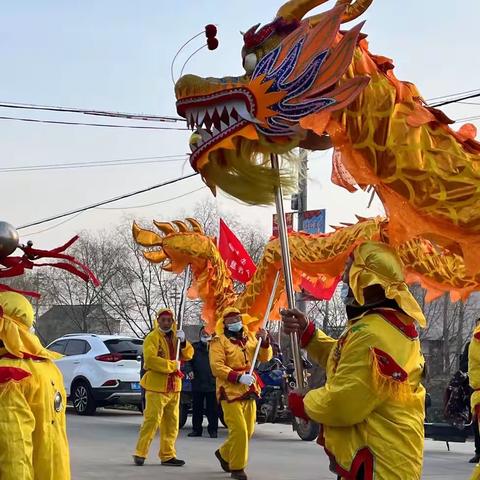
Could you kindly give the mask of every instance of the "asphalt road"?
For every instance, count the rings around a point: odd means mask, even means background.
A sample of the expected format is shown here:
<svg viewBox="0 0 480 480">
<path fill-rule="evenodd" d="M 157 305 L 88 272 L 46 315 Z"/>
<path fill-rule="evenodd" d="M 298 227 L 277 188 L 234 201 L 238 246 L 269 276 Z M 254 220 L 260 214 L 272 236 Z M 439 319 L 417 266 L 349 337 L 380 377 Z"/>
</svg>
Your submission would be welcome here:
<svg viewBox="0 0 480 480">
<path fill-rule="evenodd" d="M 136 442 L 138 430 L 142 418 L 140 414 L 100 409 L 96 415 L 91 417 L 80 417 L 69 411 L 68 416 L 68 432 L 70 443 L 73 480 L 101 479 L 108 480 L 136 479 L 189 480 L 221 480 L 230 476 L 220 470 L 213 453 L 223 440 L 226 434 L 226 429 L 220 429 L 218 439 L 203 438 L 188 438 L 188 427 L 181 431 L 177 444 L 177 455 L 188 463 L 182 468 L 162 467 L 157 457 L 158 439 L 152 444 L 150 457 L 142 468 L 133 465 L 131 455 Z M 302 442 L 288 425 L 263 424 L 257 426 L 255 435 L 251 443 L 249 467 L 247 471 L 251 480 L 336 480 L 328 470 L 328 462 L 322 449 L 314 442 Z M 423 479 L 448 480 L 467 480 L 473 467 L 466 462 L 472 455 L 473 447 L 472 443 L 462 444 L 452 444 L 449 453 L 444 443 L 426 440 L 425 457 Z"/>
</svg>

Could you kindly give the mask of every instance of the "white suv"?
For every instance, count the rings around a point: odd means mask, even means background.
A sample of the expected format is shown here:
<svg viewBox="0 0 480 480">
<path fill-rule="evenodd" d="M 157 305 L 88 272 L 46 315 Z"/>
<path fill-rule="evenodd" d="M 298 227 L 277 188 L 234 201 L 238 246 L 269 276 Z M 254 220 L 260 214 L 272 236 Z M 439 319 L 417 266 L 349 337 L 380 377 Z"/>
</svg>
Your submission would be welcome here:
<svg viewBox="0 0 480 480">
<path fill-rule="evenodd" d="M 93 415 L 97 407 L 118 404 L 133 404 L 141 408 L 140 369 L 140 363 L 143 346 L 143 340 L 135 338 L 113 335 L 84 334 L 68 334 L 52 342 L 47 348 L 65 356 L 55 361 L 63 375 L 66 392 L 78 415 Z"/>
</svg>

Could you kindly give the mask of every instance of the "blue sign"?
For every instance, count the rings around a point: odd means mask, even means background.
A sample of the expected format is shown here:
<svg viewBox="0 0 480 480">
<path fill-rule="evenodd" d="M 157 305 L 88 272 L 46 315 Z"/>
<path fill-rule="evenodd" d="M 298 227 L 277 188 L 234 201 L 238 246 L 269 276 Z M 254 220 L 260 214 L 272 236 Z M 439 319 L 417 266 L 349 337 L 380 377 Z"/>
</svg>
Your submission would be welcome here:
<svg viewBox="0 0 480 480">
<path fill-rule="evenodd" d="M 314 234 L 325 233 L 326 225 L 326 212 L 325 208 L 320 210 L 313 210 L 304 212 L 303 217 L 303 226 L 302 231 L 310 234 Z"/>
</svg>

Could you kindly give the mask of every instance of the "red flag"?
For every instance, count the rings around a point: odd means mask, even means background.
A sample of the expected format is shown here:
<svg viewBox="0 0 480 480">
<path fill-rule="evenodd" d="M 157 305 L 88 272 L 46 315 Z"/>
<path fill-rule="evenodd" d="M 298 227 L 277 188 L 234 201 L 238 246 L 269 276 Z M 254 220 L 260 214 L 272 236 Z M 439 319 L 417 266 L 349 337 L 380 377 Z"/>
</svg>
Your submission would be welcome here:
<svg viewBox="0 0 480 480">
<path fill-rule="evenodd" d="M 319 279 L 315 284 L 306 278 L 303 278 L 301 284 L 301 288 L 305 290 L 310 296 L 317 300 L 331 300 L 339 282 L 340 282 L 341 278 L 340 276 L 335 278 L 333 282 L 329 287 L 325 287 L 323 282 Z"/>
<path fill-rule="evenodd" d="M 248 253 L 242 244 L 234 234 L 228 227 L 222 219 L 220 219 L 220 227 L 218 245 L 219 251 L 231 273 L 232 278 L 243 283 L 247 283 L 253 276 L 256 270 L 256 266 Z"/>
</svg>

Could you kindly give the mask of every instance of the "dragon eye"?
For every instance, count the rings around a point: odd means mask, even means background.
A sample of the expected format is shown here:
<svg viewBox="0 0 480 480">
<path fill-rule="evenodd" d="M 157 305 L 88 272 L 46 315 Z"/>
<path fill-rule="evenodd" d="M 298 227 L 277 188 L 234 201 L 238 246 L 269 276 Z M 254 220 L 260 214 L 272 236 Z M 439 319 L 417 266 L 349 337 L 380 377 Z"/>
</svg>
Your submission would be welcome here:
<svg viewBox="0 0 480 480">
<path fill-rule="evenodd" d="M 257 57 L 255 53 L 248 53 L 244 58 L 243 64 L 245 71 L 249 74 L 253 73 L 254 70 L 257 64 Z"/>
</svg>

